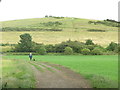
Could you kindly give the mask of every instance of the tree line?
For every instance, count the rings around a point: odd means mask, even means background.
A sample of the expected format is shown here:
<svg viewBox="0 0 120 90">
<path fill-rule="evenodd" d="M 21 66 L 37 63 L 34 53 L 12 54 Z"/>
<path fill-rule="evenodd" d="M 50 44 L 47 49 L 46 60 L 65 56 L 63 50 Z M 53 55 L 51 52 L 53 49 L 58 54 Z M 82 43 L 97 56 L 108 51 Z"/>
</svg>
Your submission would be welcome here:
<svg viewBox="0 0 120 90">
<path fill-rule="evenodd" d="M 95 44 L 92 40 L 88 39 L 87 41 L 86 39 L 86 42 L 73 41 L 69 40 L 64 42 L 62 42 L 58 44 L 52 45 L 53 44 L 45 45 L 41 43 L 37 43 L 32 41 L 32 36 L 31 38 L 30 34 L 25 33 L 25 34 L 20 35 L 20 42 L 19 40 L 18 44 L 14 45 L 14 49 L 13 47 L 12 52 L 32 52 L 43 55 L 51 53 L 61 54 L 68 55 L 82 54 L 85 55 L 101 55 L 112 54 L 116 54 L 120 52 L 120 44 L 119 44 L 112 42 L 105 48 L 100 45 Z"/>
</svg>

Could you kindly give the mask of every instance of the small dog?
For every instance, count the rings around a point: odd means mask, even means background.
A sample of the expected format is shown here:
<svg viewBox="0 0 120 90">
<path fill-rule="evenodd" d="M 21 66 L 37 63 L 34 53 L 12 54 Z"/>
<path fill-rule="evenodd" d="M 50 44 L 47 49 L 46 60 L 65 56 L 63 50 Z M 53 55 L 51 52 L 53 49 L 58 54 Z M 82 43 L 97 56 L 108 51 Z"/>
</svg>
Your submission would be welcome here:
<svg viewBox="0 0 120 90">
<path fill-rule="evenodd" d="M 32 60 L 35 61 L 35 59 Z"/>
</svg>

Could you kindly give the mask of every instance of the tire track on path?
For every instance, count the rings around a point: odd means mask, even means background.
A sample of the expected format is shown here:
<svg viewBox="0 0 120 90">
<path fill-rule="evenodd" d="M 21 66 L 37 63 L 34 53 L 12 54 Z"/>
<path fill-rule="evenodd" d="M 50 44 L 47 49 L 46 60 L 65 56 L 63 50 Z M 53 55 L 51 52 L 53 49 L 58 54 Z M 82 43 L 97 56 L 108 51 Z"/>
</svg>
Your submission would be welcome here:
<svg viewBox="0 0 120 90">
<path fill-rule="evenodd" d="M 32 69 L 34 72 L 35 77 L 37 81 L 36 83 L 36 87 L 39 88 L 91 88 L 91 87 L 87 80 L 86 80 L 78 74 L 66 68 L 60 67 L 61 69 L 59 70 L 55 68 L 51 65 L 45 64 L 47 63 L 40 62 L 34 61 L 36 62 L 30 62 L 35 64 L 37 65 L 46 71 L 44 72 L 42 72 L 40 71 L 32 65 Z M 56 72 L 52 72 L 46 68 L 49 68 L 55 71 Z"/>
</svg>

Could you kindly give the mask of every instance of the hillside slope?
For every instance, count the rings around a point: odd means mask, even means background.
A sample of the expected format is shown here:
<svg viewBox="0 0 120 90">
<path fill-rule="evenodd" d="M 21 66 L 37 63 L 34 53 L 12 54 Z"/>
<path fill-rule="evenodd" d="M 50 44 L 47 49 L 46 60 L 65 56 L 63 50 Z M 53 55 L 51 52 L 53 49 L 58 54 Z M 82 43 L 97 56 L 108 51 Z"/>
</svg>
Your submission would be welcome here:
<svg viewBox="0 0 120 90">
<path fill-rule="evenodd" d="M 40 18 L 26 19 L 19 20 L 7 21 L 1 22 L 2 24 L 2 31 L 4 32 L 0 32 L 0 33 L 3 37 L 0 41 L 1 41 L 0 43 L 9 43 L 13 44 L 19 42 L 19 35 L 24 33 L 28 33 L 32 36 L 33 40 L 34 41 L 39 43 L 50 44 L 54 44 L 71 39 L 71 40 L 75 40 L 83 42 L 88 39 L 92 39 L 94 42 L 95 43 L 105 46 L 109 44 L 111 42 L 118 42 L 118 27 L 114 27 L 108 24 L 112 22 L 107 22 L 107 23 L 107 25 L 104 24 L 105 22 L 106 23 L 105 21 L 92 20 L 86 19 L 76 18 L 64 17 L 60 18 L 52 17 L 48 17 L 44 18 Z M 101 22 L 99 23 L 90 23 L 90 21 L 95 22 Z"/>
<path fill-rule="evenodd" d="M 2 25 L 3 29 L 7 27 L 12 28 L 21 28 L 21 29 L 21 31 L 25 31 L 26 30 L 22 30 L 22 29 L 26 28 L 28 29 L 29 27 L 30 31 L 31 31 L 35 29 L 39 30 L 38 31 L 42 29 L 42 30 L 49 29 L 60 29 L 70 31 L 74 31 L 87 30 L 91 29 L 104 30 L 110 31 L 113 30 L 117 30 L 117 27 L 108 26 L 101 24 L 89 24 L 89 21 L 98 21 L 96 20 L 83 19 L 77 18 L 67 18 L 69 17 L 61 18 L 56 18 L 51 17 L 47 18 L 42 18 L 26 19 L 18 20 L 8 21 L 2 22 Z M 5 30 L 7 31 L 8 30 L 9 32 L 9 29 Z M 15 31 L 14 29 L 13 31 Z"/>
</svg>

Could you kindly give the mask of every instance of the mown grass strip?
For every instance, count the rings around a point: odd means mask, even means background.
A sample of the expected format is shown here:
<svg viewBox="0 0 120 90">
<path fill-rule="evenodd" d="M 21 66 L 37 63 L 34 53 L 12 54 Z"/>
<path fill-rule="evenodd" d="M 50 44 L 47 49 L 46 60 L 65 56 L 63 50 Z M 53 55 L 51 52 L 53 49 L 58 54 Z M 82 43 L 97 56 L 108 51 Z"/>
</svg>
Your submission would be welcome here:
<svg viewBox="0 0 120 90">
<path fill-rule="evenodd" d="M 44 65 L 40 64 L 42 66 L 46 68 L 50 71 L 53 72 L 57 72 L 52 69 Z"/>
<path fill-rule="evenodd" d="M 49 65 L 53 67 L 58 70 L 60 70 L 62 69 L 58 66 L 53 66 L 55 65 L 47 62 L 47 65 Z"/>
<path fill-rule="evenodd" d="M 46 68 L 48 70 L 52 72 L 56 72 L 54 70 L 44 65 L 39 63 L 40 64 L 37 63 L 35 64 L 41 65 L 41 66 Z"/>
<path fill-rule="evenodd" d="M 56 69 L 59 70 L 60 70 L 62 69 L 58 66 L 54 66 L 56 65 L 52 63 L 46 62 L 41 62 L 51 66 Z M 57 65 L 58 65 L 60 64 L 55 64 Z"/>
<path fill-rule="evenodd" d="M 30 62 L 29 63 L 42 72 L 44 72 L 44 70 L 40 67 L 37 65 Z"/>
</svg>

